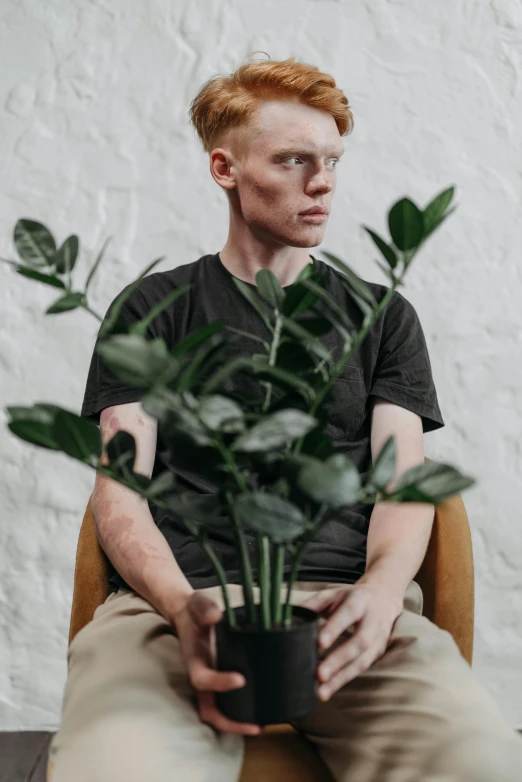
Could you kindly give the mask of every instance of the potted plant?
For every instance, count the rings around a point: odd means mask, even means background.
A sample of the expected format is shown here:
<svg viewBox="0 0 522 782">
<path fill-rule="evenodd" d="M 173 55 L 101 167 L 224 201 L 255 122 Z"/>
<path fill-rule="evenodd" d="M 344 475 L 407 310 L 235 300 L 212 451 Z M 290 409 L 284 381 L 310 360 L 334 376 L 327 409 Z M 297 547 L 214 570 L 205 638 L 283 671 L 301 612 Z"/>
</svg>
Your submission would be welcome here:
<svg viewBox="0 0 522 782">
<path fill-rule="evenodd" d="M 136 445 L 132 434 L 119 430 L 107 444 L 104 463 L 99 426 L 58 405 L 38 402 L 31 407 L 7 406 L 9 430 L 34 445 L 65 452 L 181 518 L 187 530 L 198 540 L 212 562 L 223 593 L 224 616 L 216 627 L 217 669 L 243 672 L 245 687 L 217 695 L 219 707 L 231 719 L 264 725 L 289 721 L 310 712 L 316 704 L 316 682 L 318 615 L 313 611 L 292 605 L 292 589 L 305 548 L 324 524 L 342 509 L 360 502 L 373 504 L 378 501 L 438 503 L 475 483 L 451 465 L 429 462 L 407 471 L 390 487 L 395 471 L 395 442 L 390 436 L 374 462 L 364 485 L 354 464 L 343 453 L 336 453 L 324 427 L 328 419 L 328 393 L 342 368 L 382 314 L 424 240 L 449 216 L 454 187 L 442 191 L 422 211 L 408 198 L 399 199 L 388 212 L 389 243 L 366 228 L 383 257 L 380 266 L 391 284 L 379 303 L 370 288 L 344 261 L 329 253 L 323 253 L 342 273 L 342 283 L 361 311 L 359 330 L 325 290 L 321 274 L 308 265 L 286 291 L 268 269 L 256 274 L 256 291 L 235 277 L 233 281 L 270 330 L 270 343 L 250 334 L 259 352 L 226 360 L 224 352 L 239 330 L 219 320 L 191 333 L 172 346 L 146 337 L 147 326 L 162 309 L 173 304 L 190 286 L 176 289 L 142 320 L 122 329 L 117 316 L 125 299 L 162 258 L 156 260 L 116 298 L 99 331 L 99 352 L 111 370 L 122 382 L 141 390 L 143 410 L 158 420 L 158 431 L 169 448 L 205 477 L 218 478 L 219 492 L 206 495 L 179 490 L 174 472 L 166 471 L 152 479 L 134 472 Z M 21 261 L 7 261 L 22 275 L 62 290 L 60 297 L 46 311 L 49 315 L 83 307 L 100 320 L 86 298 L 90 282 L 102 259 L 107 241 L 92 266 L 83 291 L 73 290 L 71 276 L 78 256 L 79 239 L 71 234 L 59 248 L 48 228 L 35 220 L 20 219 L 14 230 L 14 244 Z M 233 539 L 240 568 L 244 605 L 231 608 L 224 571 L 212 544 L 213 531 Z M 243 398 L 227 388 L 227 379 L 241 371 L 256 379 L 260 394 Z M 337 363 L 320 338 L 332 329 L 339 331 L 345 348 Z M 255 579 L 248 546 L 254 542 L 259 576 Z M 254 599 L 254 581 L 259 586 L 259 602 Z M 283 590 L 287 561 L 291 568 Z M 284 353 L 285 367 L 277 358 Z"/>
</svg>

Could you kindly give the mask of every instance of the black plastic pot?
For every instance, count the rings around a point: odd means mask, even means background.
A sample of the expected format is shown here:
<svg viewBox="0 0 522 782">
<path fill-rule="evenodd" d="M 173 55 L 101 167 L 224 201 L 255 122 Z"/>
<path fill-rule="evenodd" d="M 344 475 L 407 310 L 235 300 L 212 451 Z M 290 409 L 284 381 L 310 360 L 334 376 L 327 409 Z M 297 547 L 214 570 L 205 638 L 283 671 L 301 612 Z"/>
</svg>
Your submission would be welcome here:
<svg viewBox="0 0 522 782">
<path fill-rule="evenodd" d="M 238 689 L 216 694 L 217 707 L 230 719 L 262 725 L 283 723 L 304 716 L 314 710 L 317 704 L 317 687 L 316 670 L 318 659 L 317 637 L 318 633 L 318 613 L 300 606 L 293 606 L 294 622 L 290 628 L 278 628 L 263 630 L 244 626 L 245 607 L 233 609 L 238 626 L 231 628 L 224 617 L 216 626 L 217 670 L 232 671 L 243 673 L 247 685 Z"/>
</svg>

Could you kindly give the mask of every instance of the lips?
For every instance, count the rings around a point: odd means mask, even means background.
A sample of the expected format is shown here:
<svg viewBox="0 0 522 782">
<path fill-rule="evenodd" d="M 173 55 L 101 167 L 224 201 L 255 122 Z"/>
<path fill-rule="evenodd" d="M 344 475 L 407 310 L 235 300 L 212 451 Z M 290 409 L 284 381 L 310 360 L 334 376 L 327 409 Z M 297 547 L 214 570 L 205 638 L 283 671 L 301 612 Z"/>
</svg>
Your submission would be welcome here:
<svg viewBox="0 0 522 782">
<path fill-rule="evenodd" d="M 302 215 L 310 215 L 315 214 L 324 215 L 328 214 L 328 210 L 324 207 L 319 207 L 315 206 L 317 207 L 312 207 L 300 213 Z"/>
</svg>

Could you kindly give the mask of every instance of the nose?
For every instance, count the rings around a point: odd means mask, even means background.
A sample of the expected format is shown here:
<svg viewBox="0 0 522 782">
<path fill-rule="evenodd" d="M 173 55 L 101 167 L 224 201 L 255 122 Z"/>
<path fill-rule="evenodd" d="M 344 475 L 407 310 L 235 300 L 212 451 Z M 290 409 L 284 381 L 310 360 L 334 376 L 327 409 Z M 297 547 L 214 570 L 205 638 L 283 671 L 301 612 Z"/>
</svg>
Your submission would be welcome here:
<svg viewBox="0 0 522 782">
<path fill-rule="evenodd" d="M 324 194 L 332 191 L 334 187 L 334 184 L 329 172 L 325 167 L 321 167 L 316 172 L 308 181 L 306 190 L 307 194 L 320 193 Z"/>
</svg>

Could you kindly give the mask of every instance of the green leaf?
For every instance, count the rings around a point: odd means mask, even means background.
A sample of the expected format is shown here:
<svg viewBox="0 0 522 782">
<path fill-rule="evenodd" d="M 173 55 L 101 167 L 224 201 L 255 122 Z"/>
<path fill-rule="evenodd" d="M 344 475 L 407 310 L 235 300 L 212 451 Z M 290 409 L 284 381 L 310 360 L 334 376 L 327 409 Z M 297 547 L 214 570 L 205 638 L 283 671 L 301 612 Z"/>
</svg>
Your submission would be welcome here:
<svg viewBox="0 0 522 782">
<path fill-rule="evenodd" d="M 230 399 L 221 395 L 215 394 L 201 397 L 198 414 L 204 425 L 213 431 L 218 431 L 228 433 L 234 433 L 242 431 L 245 425 L 244 420 L 243 410 L 237 403 Z"/>
<path fill-rule="evenodd" d="M 390 494 L 386 496 L 386 500 L 405 502 L 425 502 L 437 505 L 444 500 L 474 485 L 476 481 L 472 478 L 461 473 L 455 468 L 446 464 L 430 461 L 409 469 L 399 478 Z"/>
<path fill-rule="evenodd" d="M 231 444 L 231 449 L 237 451 L 262 451 L 277 447 L 284 444 L 289 440 L 293 440 L 306 434 L 317 425 L 317 419 L 300 410 L 288 408 L 288 409 L 278 411 L 266 417 L 253 427 L 242 434 Z"/>
<path fill-rule="evenodd" d="M 353 325 L 346 313 L 328 293 L 320 286 L 311 280 L 307 280 L 302 283 L 303 285 L 311 290 L 322 302 L 326 304 L 331 311 L 349 328 L 353 328 Z"/>
<path fill-rule="evenodd" d="M 273 332 L 273 327 L 270 321 L 268 311 L 265 304 L 251 288 L 247 284 L 235 277 L 233 277 L 233 281 L 238 289 L 256 311 L 259 315 L 269 330 Z"/>
<path fill-rule="evenodd" d="M 171 471 L 166 470 L 154 479 L 150 484 L 147 490 L 147 499 L 155 499 L 161 496 L 167 492 L 170 492 L 174 490 L 176 486 L 176 477 Z"/>
<path fill-rule="evenodd" d="M 342 282 L 343 286 L 348 293 L 355 302 L 366 317 L 368 317 L 373 311 L 373 307 L 362 297 L 352 289 L 348 283 L 347 285 L 344 279 Z"/>
<path fill-rule="evenodd" d="M 424 240 L 437 228 L 456 210 L 456 205 L 450 209 L 443 215 L 431 224 L 430 228 L 424 231 Z"/>
<path fill-rule="evenodd" d="M 152 417 L 161 420 L 167 416 L 169 412 L 173 412 L 177 414 L 183 404 L 182 399 L 180 394 L 163 387 L 159 386 L 152 389 L 144 395 L 141 401 L 142 406 L 145 412 Z"/>
<path fill-rule="evenodd" d="M 82 304 L 86 302 L 85 294 L 81 292 L 71 292 L 55 301 L 45 312 L 49 314 L 59 313 L 72 310 L 82 306 Z"/>
<path fill-rule="evenodd" d="M 393 248 L 389 245 L 377 234 L 368 227 L 363 225 L 363 227 L 371 237 L 378 248 L 379 249 L 391 268 L 394 269 L 397 265 L 399 260 Z"/>
<path fill-rule="evenodd" d="M 109 368 L 120 380 L 134 387 L 148 388 L 152 386 L 171 365 L 171 358 L 165 343 L 163 339 L 148 340 L 136 334 L 118 334 L 98 344 L 97 349 Z"/>
<path fill-rule="evenodd" d="M 86 282 L 85 289 L 86 294 L 96 271 L 98 267 L 101 262 L 106 249 L 112 237 L 110 235 L 105 241 L 88 275 Z"/>
<path fill-rule="evenodd" d="M 79 247 L 79 239 L 77 235 L 73 234 L 68 237 L 57 252 L 55 256 L 54 263 L 56 267 L 56 272 L 61 274 L 70 273 L 74 268 L 77 259 Z"/>
<path fill-rule="evenodd" d="M 146 317 L 129 326 L 128 333 L 135 333 L 141 335 L 145 335 L 149 325 L 157 316 L 159 314 L 181 296 L 185 294 L 188 290 L 192 288 L 192 284 L 187 284 L 170 292 L 166 297 L 150 310 Z"/>
<path fill-rule="evenodd" d="M 360 478 L 357 467 L 341 453 L 336 453 L 323 462 L 310 463 L 303 467 L 298 476 L 298 484 L 301 490 L 318 502 L 325 503 L 334 508 L 352 505 L 356 503 L 360 486 Z"/>
<path fill-rule="evenodd" d="M 123 289 L 113 302 L 110 308 L 110 312 L 102 324 L 99 333 L 100 338 L 106 337 L 112 330 L 116 324 L 121 310 L 125 302 L 139 286 L 142 280 L 153 267 L 164 260 L 165 256 L 161 256 L 152 262 L 142 273 L 139 277 Z"/>
<path fill-rule="evenodd" d="M 281 345 L 277 350 L 276 363 L 276 367 L 288 372 L 302 376 L 302 373 L 313 371 L 316 365 L 316 361 L 302 345 L 293 341 L 288 341 Z"/>
<path fill-rule="evenodd" d="M 394 435 L 392 435 L 386 441 L 375 461 L 369 475 L 367 483 L 379 491 L 385 489 L 388 484 L 392 479 L 395 473 L 396 465 L 396 448 Z"/>
<path fill-rule="evenodd" d="M 300 455 L 305 456 L 313 457 L 318 460 L 323 461 L 335 453 L 333 445 L 331 440 L 325 432 L 319 427 L 306 434 L 301 447 Z"/>
<path fill-rule="evenodd" d="M 107 455 L 110 462 L 109 467 L 113 470 L 117 471 L 126 466 L 132 469 L 134 465 L 136 457 L 136 444 L 134 436 L 130 433 L 124 430 L 118 430 L 108 442 L 106 446 Z"/>
<path fill-rule="evenodd" d="M 53 426 L 56 415 L 63 408 L 45 402 L 41 402 L 29 407 L 23 407 L 17 406 L 7 407 L 6 411 L 11 419 L 7 427 L 19 438 L 35 445 L 54 450 L 61 450 L 53 435 Z"/>
<path fill-rule="evenodd" d="M 56 406 L 41 404 L 36 404 L 32 407 L 12 406 L 6 408 L 6 412 L 10 417 L 10 421 L 8 421 L 8 427 L 12 433 L 21 439 L 38 446 L 60 451 L 60 447 L 53 435 L 53 424 L 55 415 L 60 408 Z"/>
<path fill-rule="evenodd" d="M 265 298 L 274 309 L 281 310 L 283 304 L 285 299 L 285 291 L 284 291 L 275 275 L 269 269 L 262 269 L 256 273 L 256 285 L 262 297 Z"/>
<path fill-rule="evenodd" d="M 243 525 L 267 536 L 276 544 L 287 542 L 295 539 L 305 531 L 307 524 L 307 520 L 298 506 L 274 494 L 258 491 L 256 492 L 248 492 L 238 495 L 234 504 L 235 510 Z"/>
<path fill-rule="evenodd" d="M 405 197 L 396 202 L 390 210 L 388 216 L 388 222 L 390 233 L 394 243 L 399 250 L 404 251 L 408 251 L 418 246 L 422 240 L 424 231 L 423 222 L 423 214 L 413 202 L 411 199 Z"/>
<path fill-rule="evenodd" d="M 52 423 L 57 412 L 63 409 L 59 406 L 47 403 L 35 403 L 32 407 L 20 406 L 12 406 L 5 408 L 13 421 L 24 420 L 31 420 L 43 423 Z"/>
<path fill-rule="evenodd" d="M 190 492 L 182 492 L 184 493 L 172 494 L 163 498 L 162 502 L 166 504 L 168 509 L 178 514 L 182 517 L 206 526 L 221 526 L 224 524 L 230 524 L 230 518 L 223 514 L 222 506 L 217 494 L 197 494 Z"/>
<path fill-rule="evenodd" d="M 332 330 L 332 322 L 324 314 L 308 315 L 297 320 L 293 320 L 300 326 L 315 337 L 321 337 L 328 333 Z"/>
<path fill-rule="evenodd" d="M 294 320 L 283 315 L 282 314 L 281 319 L 283 327 L 295 337 L 299 339 L 308 349 L 321 358 L 329 361 L 331 360 L 331 356 L 330 352 L 320 340 L 314 337 L 314 335 L 301 325 Z"/>
<path fill-rule="evenodd" d="M 68 411 L 60 410 L 55 417 L 52 431 L 53 437 L 63 452 L 72 457 L 86 463 L 93 464 L 100 458 L 102 445 L 100 430 L 96 424 Z"/>
<path fill-rule="evenodd" d="M 23 421 L 19 420 L 12 423 L 8 423 L 8 427 L 11 432 L 19 438 L 32 444 L 51 449 L 60 450 L 59 446 L 55 442 L 52 435 L 51 427 L 47 424 L 42 423 L 35 421 Z"/>
<path fill-rule="evenodd" d="M 351 288 L 361 297 L 366 301 L 373 306 L 376 306 L 377 302 L 369 286 L 343 261 L 334 255 L 325 251 L 321 251 L 346 277 Z"/>
<path fill-rule="evenodd" d="M 238 371 L 249 370 L 253 371 L 252 363 L 251 360 L 243 356 L 239 356 L 226 363 L 221 367 L 209 378 L 205 382 L 201 390 L 201 393 L 206 394 L 211 393 L 214 389 L 218 388 L 223 381 L 228 377 Z"/>
<path fill-rule="evenodd" d="M 435 228 L 441 222 L 445 212 L 452 200 L 454 195 L 455 187 L 451 186 L 433 198 L 433 199 L 424 209 L 422 213 L 423 217 L 424 237 L 430 234 Z"/>
<path fill-rule="evenodd" d="M 33 265 L 46 267 L 53 265 L 56 251 L 56 244 L 53 236 L 46 226 L 39 222 L 30 219 L 22 218 L 16 223 L 14 231 L 13 240 L 19 256 L 25 261 Z"/>
<path fill-rule="evenodd" d="M 223 320 L 216 320 L 198 330 L 189 333 L 173 346 L 170 352 L 172 356 L 180 357 L 195 347 L 204 342 L 214 334 L 222 331 L 226 325 Z"/>
<path fill-rule="evenodd" d="M 220 350 L 225 346 L 221 344 L 215 344 L 211 339 L 210 343 L 200 345 L 194 356 L 189 359 L 183 369 L 180 373 L 176 383 L 176 389 L 181 392 L 185 391 L 192 388 L 208 370 L 206 362 L 208 357 L 212 355 L 216 350 Z"/>
<path fill-rule="evenodd" d="M 264 380 L 296 390 L 307 402 L 314 402 L 316 395 L 314 388 L 305 380 L 289 371 L 280 368 L 276 366 L 262 365 L 259 364 L 255 369 L 256 375 L 260 380 Z"/>
<path fill-rule="evenodd" d="M 229 325 L 227 324 L 225 328 L 229 331 L 234 333 L 248 338 L 254 341 L 260 342 L 264 347 L 268 354 L 270 350 L 270 344 L 265 340 L 257 335 L 248 332 Z"/>
<path fill-rule="evenodd" d="M 176 430 L 180 430 L 200 446 L 208 445 L 211 441 L 201 422 L 191 408 L 197 408 L 197 402 L 192 406 L 191 397 L 186 391 L 182 394 L 173 392 L 166 388 L 158 387 L 153 389 L 142 399 L 142 405 L 145 412 L 159 420 L 162 424 L 166 434 L 171 437 Z"/>
<path fill-rule="evenodd" d="M 42 273 L 32 268 L 20 265 L 16 265 L 17 272 L 23 276 L 36 280 L 48 285 L 62 289 L 66 287 L 62 280 L 55 276 Z"/>
<path fill-rule="evenodd" d="M 288 317 L 294 317 L 311 308 L 313 304 L 317 301 L 317 294 L 305 285 L 305 282 L 308 282 L 312 271 L 307 276 L 299 281 L 295 281 L 286 293 L 285 300 L 282 307 L 282 313 Z M 322 275 L 316 275 L 324 280 Z"/>
</svg>

